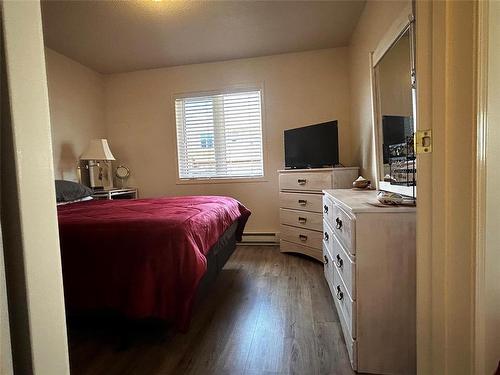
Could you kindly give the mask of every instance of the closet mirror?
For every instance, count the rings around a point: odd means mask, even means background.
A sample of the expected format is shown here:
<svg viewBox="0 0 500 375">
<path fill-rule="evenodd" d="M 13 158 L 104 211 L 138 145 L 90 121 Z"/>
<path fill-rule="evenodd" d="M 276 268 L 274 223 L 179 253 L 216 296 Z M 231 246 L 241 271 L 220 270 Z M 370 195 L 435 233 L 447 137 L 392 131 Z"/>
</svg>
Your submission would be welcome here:
<svg viewBox="0 0 500 375">
<path fill-rule="evenodd" d="M 417 177 L 414 144 L 415 122 L 415 95 L 414 82 L 415 78 L 414 57 L 414 34 L 412 18 L 407 12 L 402 18 L 388 33 L 379 46 L 371 55 L 372 61 L 373 117 L 377 171 L 378 189 L 393 192 L 416 198 L 415 190 Z"/>
</svg>

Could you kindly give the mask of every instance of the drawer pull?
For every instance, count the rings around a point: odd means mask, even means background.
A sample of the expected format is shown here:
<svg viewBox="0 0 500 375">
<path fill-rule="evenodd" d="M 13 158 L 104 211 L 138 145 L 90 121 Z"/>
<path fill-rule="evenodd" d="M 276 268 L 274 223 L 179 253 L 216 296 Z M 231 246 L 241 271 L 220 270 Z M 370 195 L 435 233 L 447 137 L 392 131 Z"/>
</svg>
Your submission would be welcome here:
<svg viewBox="0 0 500 375">
<path fill-rule="evenodd" d="M 328 213 L 328 206 L 326 205 L 324 205 L 324 213 Z"/>
<path fill-rule="evenodd" d="M 336 227 L 337 229 L 341 229 L 342 228 L 342 224 L 343 224 L 341 219 L 337 218 L 336 219 Z"/>
<path fill-rule="evenodd" d="M 307 222 L 307 218 L 303 217 L 298 217 L 298 219 L 299 223 L 304 224 Z"/>
<path fill-rule="evenodd" d="M 327 243 L 329 240 L 329 236 L 327 232 L 324 232 L 324 239 Z"/>
<path fill-rule="evenodd" d="M 307 241 L 308 237 L 306 235 L 300 234 L 299 237 L 300 240 L 303 241 Z"/>
<path fill-rule="evenodd" d="M 299 205 L 304 206 L 307 204 L 307 200 L 301 199 L 299 199 L 298 202 Z"/>
<path fill-rule="evenodd" d="M 307 181 L 306 179 L 298 179 L 297 181 L 299 185 L 305 185 Z"/>
<path fill-rule="evenodd" d="M 324 260 L 323 262 L 326 266 L 328 263 L 328 258 L 325 254 L 324 256 Z"/>
<path fill-rule="evenodd" d="M 342 268 L 343 266 L 343 260 L 338 253 L 336 256 L 336 265 L 338 268 Z"/>
<path fill-rule="evenodd" d="M 344 295 L 343 296 L 343 292 L 342 292 L 339 284 L 336 288 L 337 292 L 336 291 L 336 296 L 338 300 L 342 300 Z"/>
</svg>

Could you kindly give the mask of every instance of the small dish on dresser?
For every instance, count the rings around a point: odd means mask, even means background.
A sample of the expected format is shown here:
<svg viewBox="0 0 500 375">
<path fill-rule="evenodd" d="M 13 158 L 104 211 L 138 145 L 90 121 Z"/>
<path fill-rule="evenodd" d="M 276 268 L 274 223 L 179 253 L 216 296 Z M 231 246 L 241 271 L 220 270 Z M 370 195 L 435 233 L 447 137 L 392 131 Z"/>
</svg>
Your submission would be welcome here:
<svg viewBox="0 0 500 375">
<path fill-rule="evenodd" d="M 365 177 L 359 176 L 352 184 L 354 189 L 366 189 L 370 187 L 371 183 L 371 181 L 364 178 Z"/>
</svg>

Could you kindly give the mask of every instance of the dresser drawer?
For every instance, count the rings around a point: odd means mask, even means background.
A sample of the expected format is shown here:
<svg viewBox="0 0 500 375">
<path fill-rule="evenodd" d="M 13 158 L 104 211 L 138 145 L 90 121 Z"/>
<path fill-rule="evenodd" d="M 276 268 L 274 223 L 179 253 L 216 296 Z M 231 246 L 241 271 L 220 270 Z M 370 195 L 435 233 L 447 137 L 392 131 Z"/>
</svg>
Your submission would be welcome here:
<svg viewBox="0 0 500 375">
<path fill-rule="evenodd" d="M 332 256 L 333 258 L 333 243 L 334 239 L 333 238 L 334 236 L 333 231 L 330 226 L 330 225 L 327 224 L 326 220 L 323 220 L 323 243 L 327 248 L 331 258 Z"/>
<path fill-rule="evenodd" d="M 346 288 L 336 267 L 334 267 L 333 278 L 333 284 L 334 288 L 333 295 L 337 308 L 337 310 L 341 310 L 344 316 L 346 321 L 347 327 L 352 338 L 355 339 L 356 337 L 356 302 L 352 300 L 348 293 L 347 294 Z"/>
<path fill-rule="evenodd" d="M 331 239 L 332 249 L 330 253 L 333 261 L 334 266 L 340 275 L 345 286 L 352 300 L 356 300 L 355 275 L 355 263 L 350 257 L 345 250 L 339 241 L 336 235 L 333 235 L 333 238 Z"/>
<path fill-rule="evenodd" d="M 301 228 L 298 228 L 286 225 L 280 225 L 280 233 L 281 239 L 291 242 L 296 243 L 317 249 L 321 251 L 322 245 L 322 232 L 319 232 Z"/>
<path fill-rule="evenodd" d="M 321 249 L 318 249 L 307 246 L 300 244 L 291 242 L 281 239 L 280 242 L 280 251 L 284 253 L 297 253 L 304 254 L 313 258 L 321 262 L 325 262 L 323 256 Z M 333 281 L 333 274 L 332 279 Z"/>
<path fill-rule="evenodd" d="M 280 211 L 280 223 L 284 224 L 318 231 L 322 231 L 323 226 L 322 221 L 322 213 L 316 213 L 301 211 L 286 209 L 281 208 Z"/>
<path fill-rule="evenodd" d="M 338 205 L 334 203 L 332 208 L 333 214 L 331 223 L 335 234 L 336 234 L 340 241 L 345 247 L 345 249 L 351 254 L 356 254 L 355 239 L 355 218 L 351 216 Z"/>
<path fill-rule="evenodd" d="M 338 303 L 335 302 L 344 338 L 351 365 L 354 371 L 358 371 L 357 360 L 357 340 L 353 339 L 349 331 L 347 322 L 345 317 Z M 337 299 L 334 297 L 335 301 Z"/>
<path fill-rule="evenodd" d="M 322 209 L 323 215 L 326 221 L 332 226 L 333 226 L 334 205 L 333 201 L 327 196 L 325 194 L 323 197 L 323 204 Z"/>
<path fill-rule="evenodd" d="M 283 208 L 295 209 L 299 210 L 322 213 L 322 194 L 292 193 L 280 192 L 280 207 Z"/>
<path fill-rule="evenodd" d="M 322 250 L 323 257 L 324 271 L 324 275 L 331 292 L 332 295 L 334 295 L 334 287 L 333 282 L 334 271 L 333 267 L 334 267 L 332 259 L 330 254 L 325 245 L 325 243 L 323 243 Z"/>
<path fill-rule="evenodd" d="M 332 171 L 326 171 L 324 172 L 299 172 L 283 173 L 279 175 L 279 182 L 280 190 L 293 190 L 316 191 L 320 192 L 325 189 L 332 189 Z"/>
</svg>

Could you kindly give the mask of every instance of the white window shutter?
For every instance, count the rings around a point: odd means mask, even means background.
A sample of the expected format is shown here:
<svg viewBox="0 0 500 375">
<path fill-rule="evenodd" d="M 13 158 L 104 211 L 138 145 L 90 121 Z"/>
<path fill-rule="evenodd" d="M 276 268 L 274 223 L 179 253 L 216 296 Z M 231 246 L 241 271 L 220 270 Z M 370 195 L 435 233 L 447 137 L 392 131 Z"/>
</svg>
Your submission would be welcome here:
<svg viewBox="0 0 500 375">
<path fill-rule="evenodd" d="M 175 102 L 179 175 L 179 179 L 263 177 L 262 127 L 261 108 L 261 94 L 260 90 L 178 98 Z"/>
</svg>

